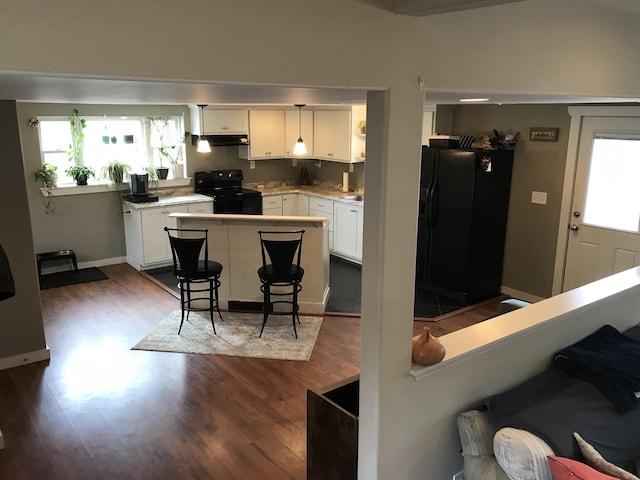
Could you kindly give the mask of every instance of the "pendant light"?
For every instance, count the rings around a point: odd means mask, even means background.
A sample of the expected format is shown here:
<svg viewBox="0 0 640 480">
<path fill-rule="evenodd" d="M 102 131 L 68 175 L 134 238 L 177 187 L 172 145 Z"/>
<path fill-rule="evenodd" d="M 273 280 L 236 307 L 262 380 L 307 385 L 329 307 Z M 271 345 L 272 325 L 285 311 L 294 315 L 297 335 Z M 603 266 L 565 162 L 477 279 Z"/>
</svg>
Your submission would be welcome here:
<svg viewBox="0 0 640 480">
<path fill-rule="evenodd" d="M 295 106 L 299 108 L 299 137 L 294 147 L 293 154 L 296 155 L 307 155 L 308 152 L 301 135 L 301 108 L 305 106 L 305 104 L 295 104 Z"/>
<path fill-rule="evenodd" d="M 204 135 L 204 107 L 207 105 L 197 105 L 200 109 L 201 125 L 201 134 L 197 146 L 197 152 L 202 153 L 211 153 L 211 147 L 208 141 Z"/>
</svg>

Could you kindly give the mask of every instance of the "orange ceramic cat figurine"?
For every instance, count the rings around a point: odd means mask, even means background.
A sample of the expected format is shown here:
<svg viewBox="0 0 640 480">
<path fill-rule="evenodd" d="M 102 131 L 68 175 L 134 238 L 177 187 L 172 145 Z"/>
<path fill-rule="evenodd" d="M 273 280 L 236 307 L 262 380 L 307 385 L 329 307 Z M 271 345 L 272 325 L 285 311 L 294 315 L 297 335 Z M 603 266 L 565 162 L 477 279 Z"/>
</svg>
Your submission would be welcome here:
<svg viewBox="0 0 640 480">
<path fill-rule="evenodd" d="M 428 327 L 424 327 L 423 333 L 412 338 L 412 361 L 415 363 L 426 366 L 433 365 L 442 361 L 446 354 L 445 347 L 439 339 L 431 335 Z"/>
</svg>

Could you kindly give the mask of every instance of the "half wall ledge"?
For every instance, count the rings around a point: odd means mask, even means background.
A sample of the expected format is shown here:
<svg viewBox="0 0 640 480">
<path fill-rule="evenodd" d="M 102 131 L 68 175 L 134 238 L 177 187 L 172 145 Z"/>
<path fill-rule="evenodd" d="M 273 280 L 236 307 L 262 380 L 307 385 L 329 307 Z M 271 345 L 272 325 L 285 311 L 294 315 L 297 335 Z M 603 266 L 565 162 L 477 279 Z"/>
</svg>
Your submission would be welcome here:
<svg viewBox="0 0 640 480">
<path fill-rule="evenodd" d="M 439 337 L 446 349 L 446 355 L 443 361 L 435 365 L 423 367 L 413 363 L 409 373 L 417 381 L 422 381 L 443 370 L 449 369 L 464 360 L 482 356 L 486 352 L 501 348 L 517 339 L 543 329 L 556 323 L 565 322 L 568 318 L 580 315 L 580 313 L 613 301 L 628 295 L 637 295 L 640 288 L 640 267 L 636 267 L 541 301 L 524 308 L 506 313 L 446 335 Z M 612 318 L 608 322 L 619 329 L 626 329 L 639 323 L 637 318 Z M 585 329 L 585 324 L 575 323 Z M 592 333 L 586 329 L 585 335 Z"/>
</svg>

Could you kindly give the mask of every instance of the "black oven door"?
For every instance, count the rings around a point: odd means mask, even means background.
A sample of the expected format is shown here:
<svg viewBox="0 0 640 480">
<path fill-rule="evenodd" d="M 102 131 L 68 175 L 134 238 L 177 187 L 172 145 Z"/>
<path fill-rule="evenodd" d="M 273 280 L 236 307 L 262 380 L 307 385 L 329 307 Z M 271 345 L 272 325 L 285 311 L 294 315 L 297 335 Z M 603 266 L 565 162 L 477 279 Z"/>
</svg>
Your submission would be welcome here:
<svg viewBox="0 0 640 480">
<path fill-rule="evenodd" d="M 232 195 L 228 196 L 224 195 L 216 195 L 214 198 L 214 214 L 245 214 L 262 215 L 262 201 L 261 194 L 257 195 Z"/>
</svg>

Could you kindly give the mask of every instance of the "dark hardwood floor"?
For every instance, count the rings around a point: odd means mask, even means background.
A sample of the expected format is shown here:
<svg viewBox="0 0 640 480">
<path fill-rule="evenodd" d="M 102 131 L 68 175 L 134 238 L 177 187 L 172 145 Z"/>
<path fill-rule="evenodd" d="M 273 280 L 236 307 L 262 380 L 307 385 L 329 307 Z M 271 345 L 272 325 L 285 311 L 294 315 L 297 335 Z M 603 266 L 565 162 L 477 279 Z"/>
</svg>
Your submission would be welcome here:
<svg viewBox="0 0 640 480">
<path fill-rule="evenodd" d="M 305 479 L 306 389 L 320 387 L 359 373 L 359 318 L 355 316 L 326 315 L 310 362 L 284 361 L 138 351 L 129 350 L 178 305 L 176 298 L 125 264 L 101 268 L 110 279 L 41 291 L 46 336 L 52 360 L 0 371 L 0 426 L 5 438 L 6 449 L 0 450 L 0 479 L 256 479 Z M 494 315 L 498 310 L 496 301 L 482 310 L 413 324 L 417 334 L 427 324 L 437 336 Z"/>
</svg>

